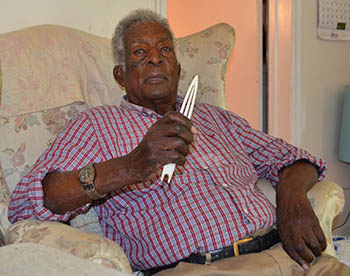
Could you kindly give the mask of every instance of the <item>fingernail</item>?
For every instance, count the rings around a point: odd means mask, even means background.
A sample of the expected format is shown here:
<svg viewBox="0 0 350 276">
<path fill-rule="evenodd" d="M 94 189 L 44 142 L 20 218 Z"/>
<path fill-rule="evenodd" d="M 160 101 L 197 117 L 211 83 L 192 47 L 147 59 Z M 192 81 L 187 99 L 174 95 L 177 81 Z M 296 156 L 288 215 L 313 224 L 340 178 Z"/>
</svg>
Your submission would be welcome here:
<svg viewBox="0 0 350 276">
<path fill-rule="evenodd" d="M 305 272 L 309 269 L 309 265 L 308 265 L 304 263 L 302 266 L 302 268 L 303 268 Z"/>
<path fill-rule="evenodd" d="M 193 126 L 191 127 L 191 131 L 194 135 L 198 134 L 198 133 L 197 129 Z"/>
</svg>

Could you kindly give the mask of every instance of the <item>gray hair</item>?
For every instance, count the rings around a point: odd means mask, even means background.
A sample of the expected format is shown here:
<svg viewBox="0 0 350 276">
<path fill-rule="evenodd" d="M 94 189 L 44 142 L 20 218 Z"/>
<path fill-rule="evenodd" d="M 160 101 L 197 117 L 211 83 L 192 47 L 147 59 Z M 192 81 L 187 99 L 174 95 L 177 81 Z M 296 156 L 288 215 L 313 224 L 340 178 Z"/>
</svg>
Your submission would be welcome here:
<svg viewBox="0 0 350 276">
<path fill-rule="evenodd" d="M 131 26 L 139 22 L 155 22 L 161 24 L 169 33 L 171 37 L 173 43 L 175 46 L 175 40 L 173 32 L 171 30 L 167 19 L 161 16 L 155 12 L 151 10 L 145 9 L 137 9 L 122 19 L 118 24 L 115 29 L 114 34 L 112 40 L 112 48 L 113 56 L 115 64 L 123 66 L 123 69 L 125 69 L 126 56 L 125 51 L 125 46 L 124 41 L 126 32 Z"/>
</svg>

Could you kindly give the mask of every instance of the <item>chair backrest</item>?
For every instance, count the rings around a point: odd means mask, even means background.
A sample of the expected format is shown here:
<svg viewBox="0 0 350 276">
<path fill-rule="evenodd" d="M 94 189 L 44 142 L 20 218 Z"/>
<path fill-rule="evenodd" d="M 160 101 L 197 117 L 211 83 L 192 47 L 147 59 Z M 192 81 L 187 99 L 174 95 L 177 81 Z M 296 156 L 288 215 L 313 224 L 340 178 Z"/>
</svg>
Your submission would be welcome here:
<svg viewBox="0 0 350 276">
<path fill-rule="evenodd" d="M 118 104 L 124 93 L 113 78 L 112 70 L 114 66 L 111 50 L 110 39 L 95 36 L 75 29 L 54 25 L 40 25 L 9 33 L 0 34 L 0 81 L 2 71 L 2 84 L 0 108 L 0 175 L 4 191 L 7 186 L 9 191 L 3 192 L 4 204 L 7 209 L 8 196 L 23 175 L 30 171 L 36 160 L 75 114 L 84 110 L 88 107 L 104 104 Z M 235 35 L 232 27 L 224 23 L 220 23 L 198 33 L 177 39 L 176 44 L 176 52 L 182 68 L 179 86 L 179 94 L 183 95 L 186 91 L 188 85 L 195 74 L 199 74 L 200 80 L 197 100 L 225 107 L 225 70 L 234 42 Z M 0 190 L 0 205 L 2 195 Z"/>
</svg>

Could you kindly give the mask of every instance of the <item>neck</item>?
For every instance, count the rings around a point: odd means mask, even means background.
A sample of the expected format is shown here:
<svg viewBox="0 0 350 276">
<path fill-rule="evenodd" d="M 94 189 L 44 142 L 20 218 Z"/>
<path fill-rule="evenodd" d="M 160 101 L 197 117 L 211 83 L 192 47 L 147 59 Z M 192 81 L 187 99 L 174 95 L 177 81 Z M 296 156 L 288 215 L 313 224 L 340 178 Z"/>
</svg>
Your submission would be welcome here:
<svg viewBox="0 0 350 276">
<path fill-rule="evenodd" d="M 141 102 L 136 99 L 138 98 L 135 98 L 128 96 L 128 101 L 136 105 L 152 110 L 157 113 L 161 115 L 163 115 L 167 113 L 169 111 L 175 111 L 176 109 L 176 96 L 174 100 L 168 102 L 160 101 Z"/>
</svg>

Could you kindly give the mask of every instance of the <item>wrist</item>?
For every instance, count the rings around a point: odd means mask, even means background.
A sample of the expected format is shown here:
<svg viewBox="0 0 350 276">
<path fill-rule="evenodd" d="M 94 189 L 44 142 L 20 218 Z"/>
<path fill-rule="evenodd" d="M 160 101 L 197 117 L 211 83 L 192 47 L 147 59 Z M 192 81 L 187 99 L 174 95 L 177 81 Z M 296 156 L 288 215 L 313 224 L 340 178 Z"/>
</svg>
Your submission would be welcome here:
<svg viewBox="0 0 350 276">
<path fill-rule="evenodd" d="M 313 186 L 317 182 L 318 174 L 316 167 L 307 160 L 298 160 L 290 166 L 284 168 L 279 172 L 279 176 L 280 180 L 277 186 L 276 193 L 285 192 L 295 194 L 302 194 L 306 195 L 306 194 Z"/>
<path fill-rule="evenodd" d="M 129 179 L 130 184 L 140 183 L 141 182 L 145 181 L 141 173 L 141 171 L 138 165 L 138 161 L 141 161 L 135 153 L 135 151 L 133 151 L 123 157 L 122 157 L 124 161 L 125 170 L 125 176 L 128 180 Z"/>
<path fill-rule="evenodd" d="M 95 164 L 95 168 L 99 170 L 98 171 L 95 183 L 98 183 L 97 190 L 101 193 L 107 193 L 115 191 L 125 186 L 133 184 L 138 183 L 137 177 L 135 173 L 133 173 L 133 165 L 131 161 L 125 156 L 122 157 L 118 157 L 101 163 Z"/>
</svg>

